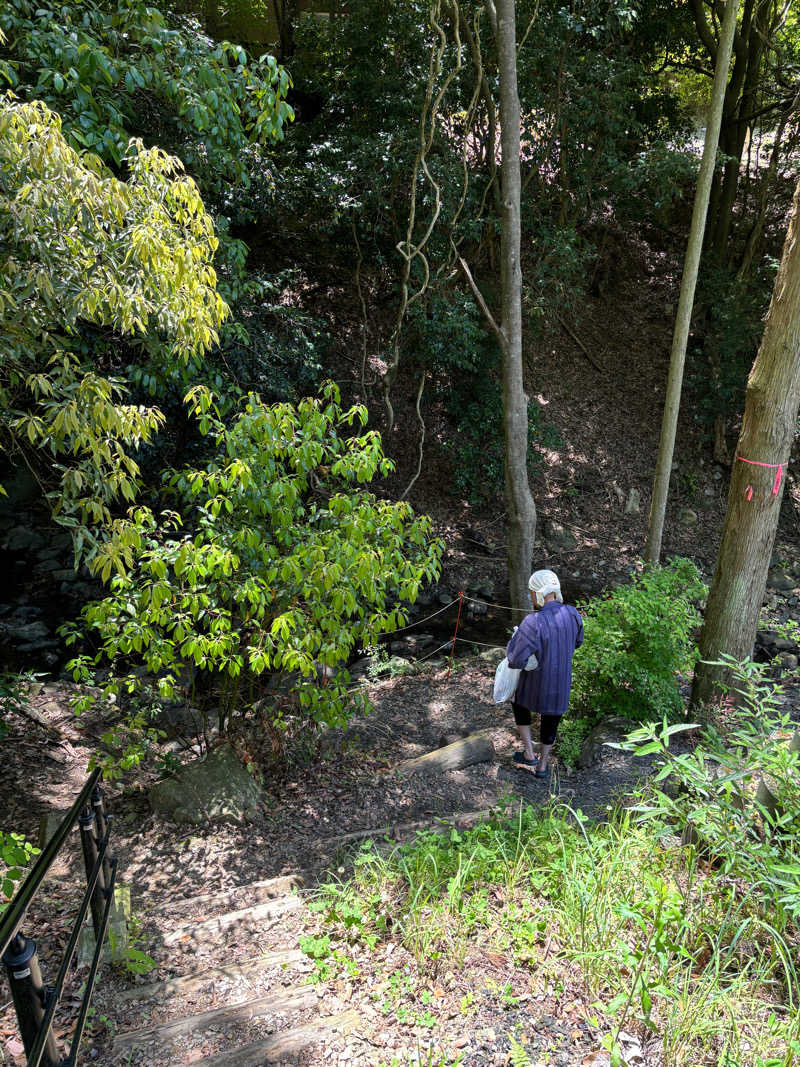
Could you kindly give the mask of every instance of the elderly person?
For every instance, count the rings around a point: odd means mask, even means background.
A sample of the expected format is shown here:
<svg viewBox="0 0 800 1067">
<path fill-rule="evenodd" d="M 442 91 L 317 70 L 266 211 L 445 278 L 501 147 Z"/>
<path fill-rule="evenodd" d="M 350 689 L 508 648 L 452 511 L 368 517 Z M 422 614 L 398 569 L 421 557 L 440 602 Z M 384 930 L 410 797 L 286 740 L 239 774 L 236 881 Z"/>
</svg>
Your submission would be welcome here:
<svg viewBox="0 0 800 1067">
<path fill-rule="evenodd" d="M 551 748 L 555 740 L 560 719 L 567 711 L 571 686 L 573 653 L 583 640 L 583 624 L 577 609 L 564 605 L 558 577 L 551 570 L 537 570 L 529 578 L 529 591 L 534 611 L 525 617 L 507 645 L 506 653 L 510 667 L 522 669 L 512 703 L 515 720 L 524 748 L 512 757 L 519 766 L 532 770 L 537 778 L 546 778 L 549 769 Z M 540 754 L 537 760 L 531 737 L 532 715 L 535 711 L 540 715 Z M 532 653 L 538 659 L 538 670 L 524 670 Z"/>
</svg>

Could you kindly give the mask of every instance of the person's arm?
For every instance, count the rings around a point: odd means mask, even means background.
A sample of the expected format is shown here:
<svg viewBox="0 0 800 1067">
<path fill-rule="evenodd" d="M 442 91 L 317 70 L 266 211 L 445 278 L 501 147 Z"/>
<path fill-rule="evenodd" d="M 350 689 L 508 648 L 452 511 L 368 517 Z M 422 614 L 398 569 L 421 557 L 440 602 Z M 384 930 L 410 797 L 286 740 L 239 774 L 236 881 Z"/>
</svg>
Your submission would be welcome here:
<svg viewBox="0 0 800 1067">
<path fill-rule="evenodd" d="M 517 669 L 525 669 L 531 654 L 539 656 L 539 641 L 538 628 L 535 615 L 527 615 L 507 645 L 506 654 L 510 667 Z"/>
<path fill-rule="evenodd" d="M 577 624 L 577 629 L 575 646 L 576 650 L 583 643 L 584 637 L 584 628 L 582 618 L 576 608 L 575 612 Z"/>
</svg>

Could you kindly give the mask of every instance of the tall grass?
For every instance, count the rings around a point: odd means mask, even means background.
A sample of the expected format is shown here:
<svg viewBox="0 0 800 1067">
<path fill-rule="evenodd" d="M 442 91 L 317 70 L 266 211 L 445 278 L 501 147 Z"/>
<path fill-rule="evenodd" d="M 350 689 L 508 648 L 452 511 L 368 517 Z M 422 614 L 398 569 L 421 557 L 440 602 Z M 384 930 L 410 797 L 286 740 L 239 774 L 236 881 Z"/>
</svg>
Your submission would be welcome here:
<svg viewBox="0 0 800 1067">
<path fill-rule="evenodd" d="M 388 854 L 367 846 L 359 853 L 351 881 L 325 887 L 320 902 L 329 923 L 340 928 L 342 936 L 373 944 L 384 938 L 403 941 L 424 974 L 444 960 L 460 964 L 477 945 L 513 954 L 516 964 L 534 966 L 543 981 L 580 983 L 613 1053 L 622 1029 L 659 1034 L 665 1067 L 789 1067 L 800 1062 L 798 1018 L 797 932 L 792 922 L 773 923 L 771 899 L 729 876 L 722 877 L 693 850 L 663 847 L 674 841 L 673 825 L 651 815 L 642 823 L 627 811 L 619 811 L 604 825 L 592 825 L 579 813 L 556 804 L 544 812 L 526 808 L 505 812 L 467 832 L 427 833 Z"/>
</svg>

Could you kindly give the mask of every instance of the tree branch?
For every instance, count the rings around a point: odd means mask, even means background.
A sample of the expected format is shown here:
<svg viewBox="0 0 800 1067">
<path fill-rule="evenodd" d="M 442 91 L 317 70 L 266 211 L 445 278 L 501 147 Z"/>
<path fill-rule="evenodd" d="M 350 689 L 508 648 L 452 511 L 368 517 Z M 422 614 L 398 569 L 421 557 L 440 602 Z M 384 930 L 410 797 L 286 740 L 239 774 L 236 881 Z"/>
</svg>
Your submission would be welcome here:
<svg viewBox="0 0 800 1067">
<path fill-rule="evenodd" d="M 505 336 L 488 307 L 482 294 L 474 280 L 469 267 L 463 257 L 459 255 L 457 259 L 465 275 L 472 292 L 484 315 L 489 325 L 495 333 L 502 345 L 505 341 Z"/>
</svg>

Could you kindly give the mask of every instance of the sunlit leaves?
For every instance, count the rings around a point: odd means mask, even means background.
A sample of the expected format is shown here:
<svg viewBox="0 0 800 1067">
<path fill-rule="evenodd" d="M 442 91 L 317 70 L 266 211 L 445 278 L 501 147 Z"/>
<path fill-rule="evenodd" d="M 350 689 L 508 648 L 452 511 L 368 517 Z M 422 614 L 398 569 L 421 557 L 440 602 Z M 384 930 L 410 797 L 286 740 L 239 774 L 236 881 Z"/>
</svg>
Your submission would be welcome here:
<svg viewBox="0 0 800 1067">
<path fill-rule="evenodd" d="M 125 381 L 90 370 L 75 354 L 73 340 L 87 324 L 131 336 L 154 334 L 164 339 L 175 358 L 183 361 L 212 347 L 227 309 L 216 290 L 212 259 L 218 242 L 194 182 L 183 174 L 178 161 L 133 141 L 125 154 L 126 182 L 115 177 L 93 156 L 76 152 L 62 136 L 60 119 L 40 103 L 23 103 L 8 95 L 0 103 L 0 399 L 4 431 L 13 439 L 47 452 L 58 481 L 51 494 L 54 511 L 68 525 L 107 523 L 112 500 L 133 501 L 138 480 L 138 466 L 130 454 L 149 440 L 164 419 L 156 408 L 125 404 Z"/>
<path fill-rule="evenodd" d="M 339 723 L 352 707 L 345 664 L 356 646 L 370 644 L 407 621 L 399 602 L 415 600 L 422 582 L 437 576 L 441 547 L 431 536 L 429 520 L 415 516 L 408 504 L 382 501 L 360 487 L 386 468 L 379 435 L 347 436 L 351 423 L 361 424 L 363 409 L 342 410 L 335 387 L 329 387 L 323 400 L 268 406 L 250 395 L 238 417 L 228 424 L 219 417 L 209 390 L 195 388 L 186 399 L 197 420 L 207 420 L 208 434 L 216 440 L 215 454 L 205 468 L 171 472 L 167 483 L 176 509 L 161 520 L 142 507 L 115 525 L 112 539 L 92 565 L 106 578 L 112 574 L 114 560 L 129 560 L 129 567 L 111 579 L 109 596 L 85 609 L 83 622 L 103 647 L 99 659 L 115 663 L 136 653 L 150 670 L 179 674 L 189 665 L 212 678 L 292 674 L 296 700 L 316 722 Z M 318 679 L 321 665 L 334 671 L 322 685 Z"/>
</svg>

